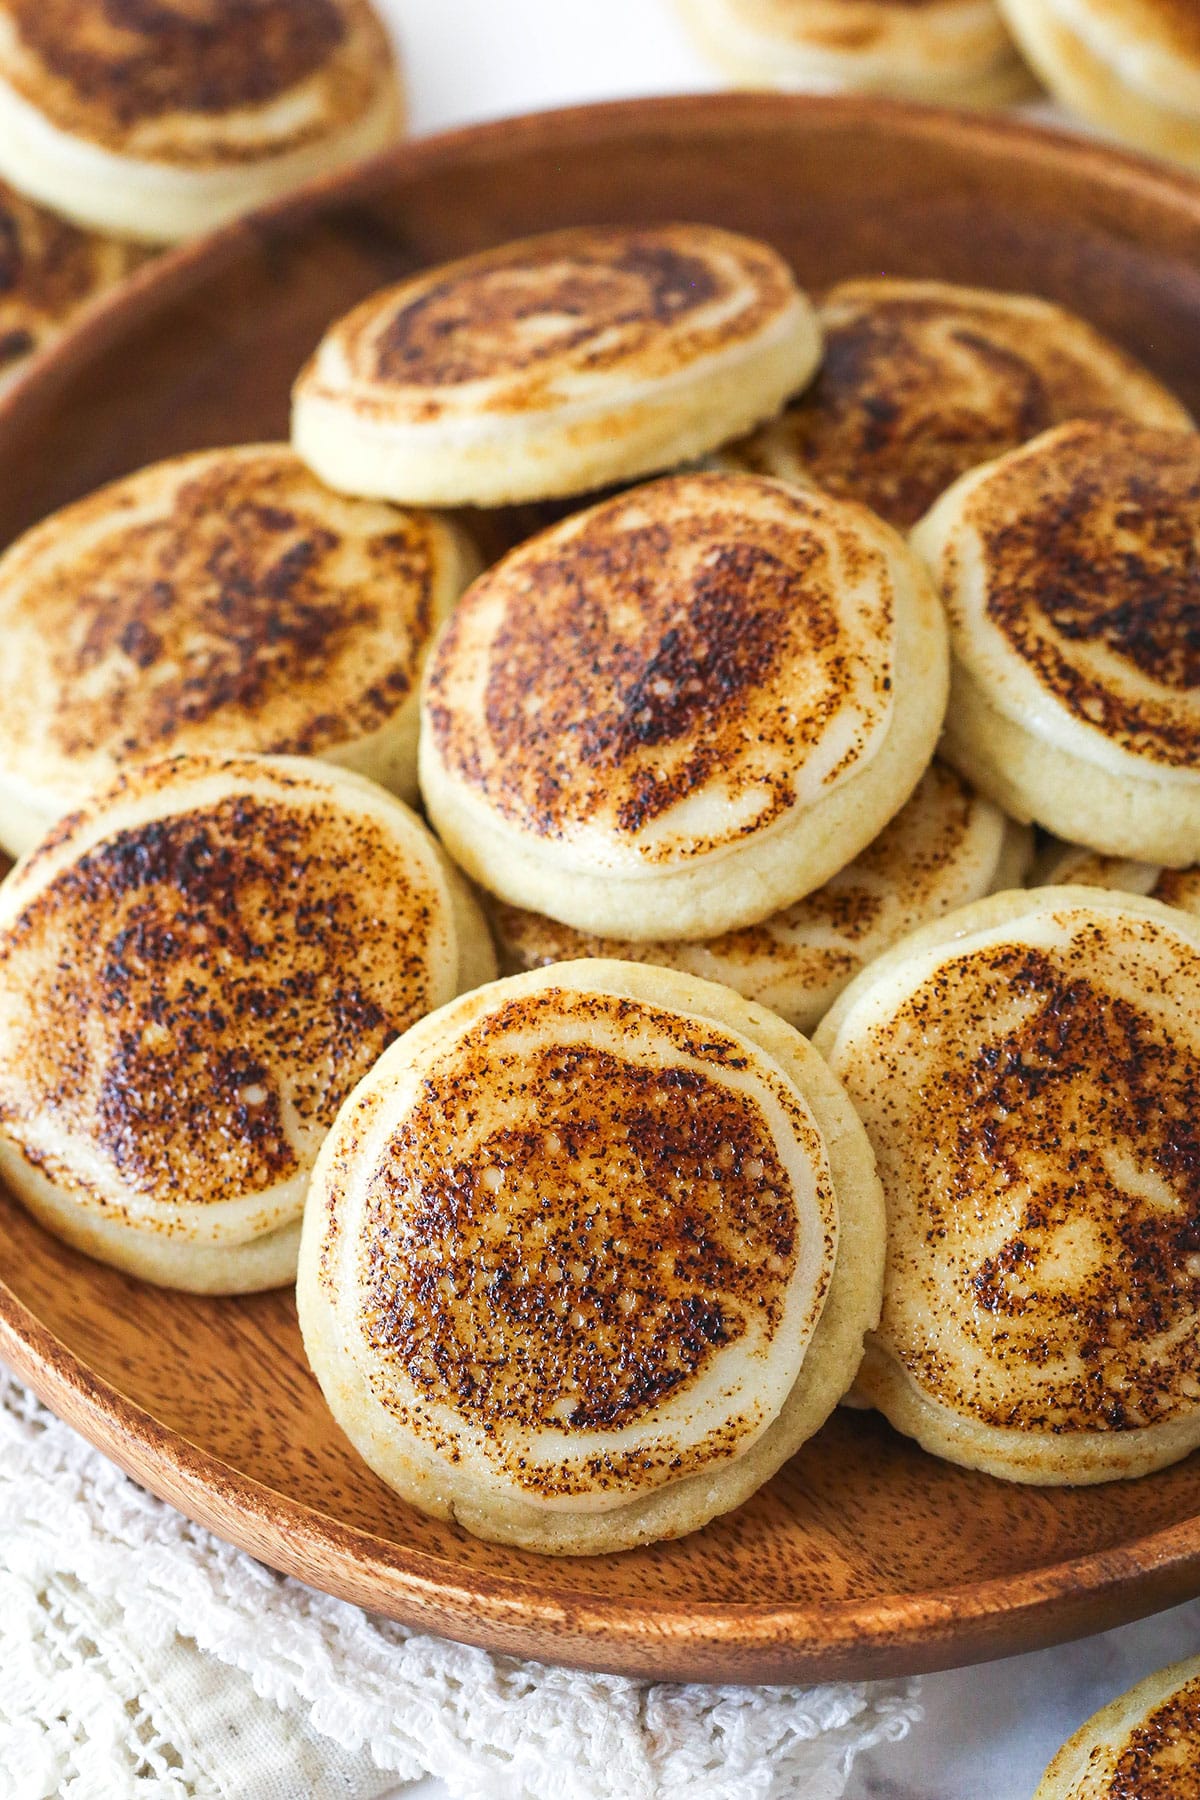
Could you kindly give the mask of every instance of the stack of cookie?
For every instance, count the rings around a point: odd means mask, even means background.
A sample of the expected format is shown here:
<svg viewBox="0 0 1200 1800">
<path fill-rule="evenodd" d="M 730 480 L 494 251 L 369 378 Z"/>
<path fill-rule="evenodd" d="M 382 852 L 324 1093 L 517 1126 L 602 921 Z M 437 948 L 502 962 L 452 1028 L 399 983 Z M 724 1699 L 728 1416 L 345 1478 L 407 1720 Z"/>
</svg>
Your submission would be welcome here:
<svg viewBox="0 0 1200 1800">
<path fill-rule="evenodd" d="M 0 6 L 0 287 L 0 380 L 9 375 L 87 304 L 137 267 L 151 247 L 206 232 L 316 176 L 382 148 L 399 133 L 402 113 L 397 70 L 384 30 L 366 0 L 209 0 L 201 7 L 146 7 L 124 0 L 1 1 Z"/>
<path fill-rule="evenodd" d="M 711 227 L 563 230 L 432 271 L 375 296 L 332 325 L 295 384 L 294 443 L 209 452 L 146 469 L 43 522 L 0 559 L 0 619 L 15 671 L 0 737 L 0 832 L 23 859 L 0 893 L 0 1159 L 10 1186 L 70 1243 L 155 1281 L 226 1293 L 286 1281 L 296 1269 L 304 1342 L 332 1409 L 368 1462 L 414 1504 L 483 1535 L 554 1554 L 607 1551 L 689 1531 L 745 1499 L 853 1392 L 935 1453 L 1014 1481 L 1085 1482 L 1146 1473 L 1200 1445 L 1200 1030 L 1200 921 L 1186 909 L 1200 855 L 1199 440 L 1182 405 L 1113 343 L 1045 301 L 921 282 L 856 281 L 811 304 L 771 248 Z M 551 521 L 482 568 L 466 523 L 509 540 L 548 507 Z"/>
<path fill-rule="evenodd" d="M 731 80 L 744 87 L 818 92 L 866 91 L 965 107 L 998 107 L 1026 98 L 1035 91 L 1035 75 L 1069 111 L 1125 142 L 1169 159 L 1200 168 L 1200 14 L 1193 0 L 676 0 L 682 17 L 704 52 Z"/>
<path fill-rule="evenodd" d="M 1001 106 L 1027 96 L 1034 84 L 1006 28 L 997 0 L 677 0 L 681 15 L 702 50 L 739 86 L 822 92 L 877 91 L 911 99 L 980 108 Z"/>
</svg>

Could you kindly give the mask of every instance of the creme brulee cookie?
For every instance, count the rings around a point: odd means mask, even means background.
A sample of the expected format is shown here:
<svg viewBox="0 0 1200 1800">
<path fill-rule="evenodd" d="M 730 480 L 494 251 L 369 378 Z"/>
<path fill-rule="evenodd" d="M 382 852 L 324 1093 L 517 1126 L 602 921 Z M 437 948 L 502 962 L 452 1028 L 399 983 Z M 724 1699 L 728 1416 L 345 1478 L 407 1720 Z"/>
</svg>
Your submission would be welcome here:
<svg viewBox="0 0 1200 1800">
<path fill-rule="evenodd" d="M 875 1148 L 887 1206 L 889 1243 L 882 1322 L 869 1343 L 855 1391 L 931 1452 L 1008 1479 L 1041 1485 L 1090 1483 L 1143 1474 L 1176 1461 L 1200 1444 L 1200 1265 L 1194 1224 L 1200 1204 L 1200 920 L 1147 898 L 1076 886 L 994 895 L 914 934 L 865 970 L 838 999 L 815 1040 L 847 1088 Z"/>
<path fill-rule="evenodd" d="M 321 1153 L 306 1206 L 297 1295 L 305 1348 L 335 1417 L 373 1469 L 409 1501 L 482 1537 L 552 1554 L 601 1553 L 686 1533 L 744 1501 L 820 1426 L 850 1383 L 878 1308 L 883 1246 L 882 1204 L 866 1138 L 849 1102 L 809 1044 L 782 1021 L 724 988 L 664 969 L 600 960 L 565 964 L 489 985 L 431 1015 L 384 1055 L 346 1103 Z"/>
<path fill-rule="evenodd" d="M 738 461 L 757 472 L 819 485 L 835 495 L 860 500 L 899 528 L 910 528 L 958 477 L 1056 425 L 1078 418 L 1124 418 L 1146 425 L 1188 429 L 1193 421 L 1181 403 L 1137 362 L 1082 319 L 1043 299 L 929 281 L 876 278 L 842 282 L 826 294 L 818 311 L 826 344 L 821 368 L 806 394 L 779 418 L 730 450 Z"/>
<path fill-rule="evenodd" d="M 584 492 L 692 460 L 776 412 L 810 377 L 821 352 L 815 314 L 779 255 L 754 240 L 703 225 L 666 225 L 635 228 L 581 227 L 523 240 L 435 269 L 375 295 L 331 327 L 300 376 L 294 390 L 293 441 L 315 472 L 335 489 L 416 504 L 493 506 Z"/>
<path fill-rule="evenodd" d="M 162 1285 L 202 1292 L 239 1292 L 287 1283 L 294 1273 L 304 1192 L 320 1143 L 347 1093 L 390 1042 L 428 1011 L 495 972 L 485 930 L 467 891 L 419 820 L 403 804 L 359 775 L 302 758 L 180 758 L 135 768 L 61 824 L 0 886 L 0 1175 L 37 1218 L 78 1249 Z"/>
<path fill-rule="evenodd" d="M 0 634 L 5 650 L 6 702 L 0 713 L 0 844 L 17 853 L 34 844 L 51 822 L 112 776 L 119 764 L 197 750 L 310 754 L 355 768 L 409 799 L 416 799 L 419 674 L 432 637 L 479 563 L 458 530 L 434 516 L 336 496 L 320 486 L 287 445 L 264 444 L 176 457 L 116 482 L 42 521 L 0 557 Z"/>
<path fill-rule="evenodd" d="M 751 475 L 707 473 L 663 479 L 572 517 L 513 552 L 467 591 L 431 654 L 424 687 L 420 760 L 422 792 L 434 826 L 461 867 L 499 898 L 599 935 L 632 939 L 702 938 L 759 921 L 819 886 L 863 849 L 907 800 L 930 760 L 942 716 L 945 674 L 944 620 L 926 574 L 903 540 L 864 508 Z"/>
<path fill-rule="evenodd" d="M 701 942 L 636 942 L 589 937 L 540 914 L 495 902 L 490 913 L 504 963 L 511 969 L 530 969 L 588 955 L 660 964 L 723 983 L 775 1011 L 801 1031 L 810 1032 L 845 985 L 868 962 L 919 925 L 993 891 L 1020 884 L 1029 858 L 1030 833 L 1009 821 L 953 771 L 936 761 L 922 778 L 912 798 L 866 850 L 812 894 L 757 924 Z"/>
<path fill-rule="evenodd" d="M 1093 124 L 1154 154 L 1200 167 L 1200 11 L 1195 0 L 999 0 L 1004 16 L 1029 63 L 1059 100 Z"/>
<path fill-rule="evenodd" d="M 1102 887 L 1140 894 L 1200 914 L 1200 868 L 1173 870 L 1135 861 L 1104 856 L 1078 846 L 1057 844 L 1042 858 L 1037 879 L 1042 886 L 1070 884 Z"/>
<path fill-rule="evenodd" d="M 0 180 L 0 393 L 7 387 L 28 356 L 52 341 L 86 306 L 133 272 L 145 259 L 145 251 L 69 224 Z"/>
<path fill-rule="evenodd" d="M 322 173 L 382 148 L 399 132 L 400 104 L 396 70 L 385 33 L 366 0 L 108 0 L 0 0 L 0 172 L 25 193 L 84 225 L 141 241 L 168 242 L 206 231 Z"/>
<path fill-rule="evenodd" d="M 1003 106 L 1026 95 L 1033 85 L 992 0 L 679 0 L 681 11 L 703 48 L 739 84 L 751 87 L 819 91 L 877 91 L 920 100 L 981 107 Z"/>
<path fill-rule="evenodd" d="M 1032 1800 L 1200 1800 L 1200 1660 L 1199 1656 L 1155 1673 L 1093 1716 L 1056 1755 L 1044 1776 Z"/>
<path fill-rule="evenodd" d="M 953 668 L 943 754 L 1011 814 L 1105 854 L 1181 867 L 1200 859 L 1200 435 L 1110 422 L 1068 424 L 960 479 L 918 526 L 912 537 L 942 591 L 950 622 Z"/>
</svg>

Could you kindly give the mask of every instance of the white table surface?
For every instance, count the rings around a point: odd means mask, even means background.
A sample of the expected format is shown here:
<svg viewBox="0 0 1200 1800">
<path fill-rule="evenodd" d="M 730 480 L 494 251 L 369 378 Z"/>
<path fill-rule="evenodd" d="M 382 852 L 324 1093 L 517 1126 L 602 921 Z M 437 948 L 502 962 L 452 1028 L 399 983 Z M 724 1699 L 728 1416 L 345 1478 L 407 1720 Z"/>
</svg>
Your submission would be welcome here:
<svg viewBox="0 0 1200 1800">
<path fill-rule="evenodd" d="M 406 59 L 412 130 L 421 133 L 542 108 L 642 94 L 697 91 L 721 85 L 679 29 L 670 0 L 376 0 L 398 33 Z M 1155 1668 L 1200 1650 L 1200 1602 L 1072 1646 L 924 1679 L 925 1722 L 899 1745 L 887 1746 L 860 1760 L 847 1791 L 847 1800 L 1029 1800 L 1052 1752 L 1092 1711 Z M 447 1800 L 449 1789 L 430 1780 L 398 1791 L 404 1800 Z"/>
</svg>

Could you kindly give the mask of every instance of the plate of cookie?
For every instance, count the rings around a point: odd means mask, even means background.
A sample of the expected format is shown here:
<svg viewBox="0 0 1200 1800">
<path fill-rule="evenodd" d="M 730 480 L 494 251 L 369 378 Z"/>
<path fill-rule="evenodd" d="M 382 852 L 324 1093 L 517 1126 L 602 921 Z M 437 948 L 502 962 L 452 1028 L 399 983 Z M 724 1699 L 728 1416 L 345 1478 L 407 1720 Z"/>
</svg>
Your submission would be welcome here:
<svg viewBox="0 0 1200 1800">
<path fill-rule="evenodd" d="M 996 1656 L 1118 1622 L 1200 1591 L 1200 444 L 1200 190 L 1186 177 L 1054 133 L 882 101 L 741 96 L 618 104 L 481 127 L 394 150 L 173 254 L 101 303 L 0 401 L 0 629 L 8 678 L 0 732 L 0 842 L 16 863 L 0 888 L 0 1351 L 46 1401 L 148 1487 L 275 1568 L 414 1626 L 542 1660 L 665 1678 L 752 1681 L 890 1674 Z"/>
</svg>

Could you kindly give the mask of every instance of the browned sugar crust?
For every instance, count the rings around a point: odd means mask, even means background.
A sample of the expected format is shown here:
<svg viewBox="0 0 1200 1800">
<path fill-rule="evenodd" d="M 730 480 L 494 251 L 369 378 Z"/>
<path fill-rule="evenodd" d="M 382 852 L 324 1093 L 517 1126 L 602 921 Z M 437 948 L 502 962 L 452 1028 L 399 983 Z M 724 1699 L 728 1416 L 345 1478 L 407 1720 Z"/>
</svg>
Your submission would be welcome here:
<svg viewBox="0 0 1200 1800">
<path fill-rule="evenodd" d="M 450 1408 L 491 1438 L 493 1456 L 510 1428 L 615 1431 L 640 1420 L 744 1333 L 748 1315 L 774 1332 L 799 1251 L 795 1198 L 759 1102 L 689 1067 L 656 1068 L 582 1045 L 506 1047 L 505 1035 L 563 1015 L 624 1027 L 646 1022 L 719 1072 L 744 1068 L 744 1050 L 719 1029 L 617 997 L 550 990 L 512 1000 L 462 1037 L 448 1072 L 433 1071 L 381 1159 L 366 1194 L 362 1328 L 373 1353 L 402 1368 L 423 1400 Z M 621 1484 L 666 1462 L 676 1477 L 735 1449 L 749 1422 L 738 1416 L 686 1453 L 665 1441 L 633 1452 L 609 1452 L 572 1469 L 514 1461 L 509 1476 L 548 1495 Z M 404 1408 L 409 1425 L 454 1460 L 458 1454 L 428 1414 Z M 389 1404 L 385 1375 L 377 1396 Z"/>
<path fill-rule="evenodd" d="M 511 823 L 544 839 L 560 839 L 602 816 L 616 835 L 636 845 L 645 828 L 716 778 L 735 799 L 752 798 L 745 821 L 688 840 L 691 855 L 762 830 L 796 805 L 795 773 L 850 695 L 861 664 L 835 613 L 838 579 L 856 581 L 878 566 L 877 632 L 885 640 L 892 626 L 892 590 L 879 552 L 856 536 L 854 519 L 834 528 L 842 575 L 835 572 L 829 539 L 815 528 L 807 497 L 770 484 L 770 513 L 752 513 L 740 501 L 761 484 L 742 475 L 668 478 L 621 496 L 519 548 L 469 589 L 433 653 L 427 685 L 428 718 L 437 752 L 447 770 Z M 495 609 L 502 615 L 490 639 L 483 716 L 469 716 L 449 699 L 479 621 Z M 873 678 L 877 717 L 889 705 L 890 661 L 882 657 Z M 839 767 L 848 769 L 863 752 L 856 738 Z"/>
<path fill-rule="evenodd" d="M 293 804 L 242 795 L 121 833 L 101 842 L 53 878 L 0 937 L 0 980 L 12 1024 L 6 1060 L 0 1072 L 0 1129 L 53 1179 L 72 1187 L 78 1172 L 28 1150 L 26 1127 L 49 1113 L 69 1139 L 94 1147 L 129 1189 L 155 1199 L 195 1205 L 269 1188 L 300 1167 L 283 1110 L 293 1108 L 301 1128 L 328 1127 L 344 1097 L 391 1041 L 442 997 L 429 994 L 430 907 L 398 847 L 375 822 L 319 801 Z"/>
<path fill-rule="evenodd" d="M 569 372 L 590 374 L 629 366 L 641 377 L 664 379 L 757 334 L 794 301 L 794 285 L 785 263 L 764 245 L 707 228 L 670 226 L 643 229 L 577 228 L 528 239 L 449 265 L 432 278 L 421 278 L 367 302 L 336 329 L 355 378 L 388 387 L 423 389 L 418 418 L 431 423 L 442 414 L 436 390 L 488 381 L 486 412 L 516 414 L 539 410 L 553 397 L 551 385 Z M 729 316 L 703 321 L 694 315 L 738 294 L 743 300 Z M 370 394 L 355 394 L 355 409 L 370 408 Z"/>
<path fill-rule="evenodd" d="M 290 128 L 284 143 L 272 132 L 270 152 L 295 147 L 362 112 L 391 57 L 381 28 L 363 0 L 2 0 L 2 9 L 19 39 L 19 55 L 6 66 L 5 78 L 59 128 L 120 151 L 140 126 L 199 116 L 218 121 L 225 115 L 265 108 L 316 76 L 322 79 L 322 118 Z M 204 160 L 204 153 L 181 135 L 173 144 L 173 160 Z M 222 142 L 222 160 L 253 159 L 254 147 Z"/>
<path fill-rule="evenodd" d="M 0 181 L 0 376 L 39 346 L 86 302 L 136 267 L 142 255 L 131 248 L 73 226 Z"/>
<path fill-rule="evenodd" d="M 775 971 L 798 983 L 825 984 L 856 972 L 863 957 L 844 945 L 859 945 L 876 930 L 890 894 L 902 891 L 910 926 L 928 915 L 944 888 L 946 873 L 958 861 L 978 801 L 968 782 L 945 764 L 933 763 L 914 794 L 883 832 L 844 870 L 813 893 L 757 924 L 700 941 L 704 950 L 721 959 L 727 971 Z M 675 963 L 681 947 L 685 954 L 698 948 L 662 942 L 625 943 L 579 932 L 554 920 L 502 902 L 493 902 L 492 914 L 501 944 L 523 969 L 584 956 L 619 957 L 637 961 Z M 827 933 L 835 933 L 842 945 L 824 942 Z"/>
<path fill-rule="evenodd" d="M 987 572 L 987 616 L 1061 706 L 1121 744 L 1175 768 L 1192 768 L 1200 755 L 1200 435 L 1113 424 L 1072 427 L 1047 441 L 1045 449 L 998 468 L 967 503 L 968 520 L 978 529 Z M 1088 666 L 1094 649 L 1101 649 L 1163 692 L 1141 695 Z M 1072 652 L 1078 643 L 1088 660 Z"/>
<path fill-rule="evenodd" d="M 1126 998 L 1099 988 L 1081 972 L 1074 953 L 1003 944 L 946 962 L 889 1019 L 885 1038 L 876 1041 L 873 1085 L 892 1141 L 921 1148 L 903 1151 L 904 1183 L 888 1202 L 903 1209 L 902 1230 L 894 1232 L 881 1333 L 923 1392 L 988 1426 L 1054 1433 L 1134 1430 L 1195 1409 L 1200 1399 L 1200 1058 Z M 953 1361 L 898 1319 L 892 1296 L 928 1278 L 983 1361 L 980 1377 L 965 1388 Z M 1158 927 L 1133 927 L 1119 954 L 1132 982 L 1193 992 L 1200 979 L 1200 956 L 1182 944 L 1169 972 L 1137 953 Z M 1179 1203 L 1161 1204 L 1115 1178 L 1114 1152 L 1171 1189 Z M 915 1089 L 909 1072 L 935 1046 L 937 1075 Z M 1017 1003 L 1022 1021 L 1000 1032 L 989 1027 L 998 1010 Z M 910 1232 L 917 1266 L 906 1271 Z M 1085 1240 L 1082 1274 L 1073 1245 Z"/>
<path fill-rule="evenodd" d="M 1103 1789 L 1097 1792 L 1096 1800 L 1200 1800 L 1200 1680 L 1192 1680 L 1166 1699 L 1129 1733 L 1128 1741 Z"/>
<path fill-rule="evenodd" d="M 157 471 L 102 491 L 55 519 L 56 542 L 4 612 L 27 635 L 39 667 L 32 714 L 23 721 L 21 690 L 14 695 L 6 734 L 37 736 L 70 760 L 103 750 L 119 761 L 153 757 L 182 744 L 199 745 L 213 726 L 222 741 L 270 752 L 312 754 L 373 733 L 394 716 L 414 687 L 419 659 L 431 633 L 436 547 L 428 515 L 393 511 L 388 526 L 347 540 L 337 528 L 327 495 L 289 451 L 267 449 L 259 456 L 201 459 L 151 519 L 139 512 L 139 498 Z M 86 549 L 75 546 L 98 522 L 104 530 Z"/>
<path fill-rule="evenodd" d="M 791 444 L 814 480 L 832 494 L 861 501 L 902 530 L 914 525 L 950 485 L 968 470 L 1012 450 L 1048 428 L 1074 418 L 1107 418 L 1123 411 L 1111 370 L 1088 357 L 1086 341 L 1073 349 L 1069 337 L 1082 329 L 1048 306 L 1043 319 L 970 294 L 932 298 L 871 294 L 857 301 L 851 284 L 831 292 L 822 315 L 826 333 L 824 358 L 814 384 L 785 416 Z"/>
</svg>

